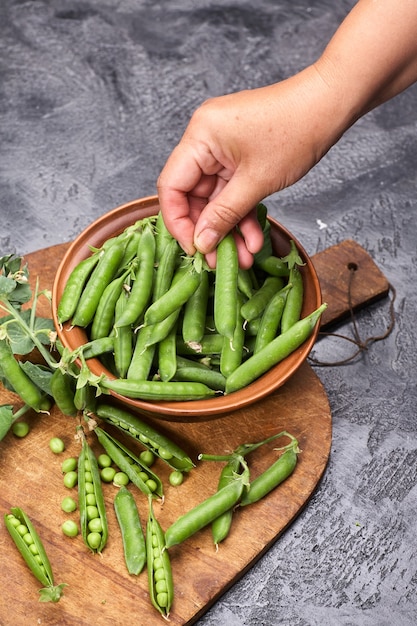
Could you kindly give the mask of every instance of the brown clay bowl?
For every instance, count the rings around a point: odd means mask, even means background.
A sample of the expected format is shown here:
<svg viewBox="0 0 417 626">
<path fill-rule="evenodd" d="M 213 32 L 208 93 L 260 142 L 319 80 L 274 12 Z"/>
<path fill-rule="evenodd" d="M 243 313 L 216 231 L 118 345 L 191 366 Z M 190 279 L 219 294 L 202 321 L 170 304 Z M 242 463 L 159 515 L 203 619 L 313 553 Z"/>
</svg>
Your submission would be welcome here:
<svg viewBox="0 0 417 626">
<path fill-rule="evenodd" d="M 153 402 L 129 399 L 112 392 L 113 400 L 131 410 L 168 421 L 191 422 L 205 421 L 228 415 L 234 411 L 259 401 L 276 390 L 285 383 L 304 362 L 313 346 L 319 329 L 319 324 L 308 340 L 297 350 L 247 387 L 231 394 L 203 400 L 180 402 Z M 64 346 L 72 351 L 88 341 L 85 331 L 77 327 L 71 327 L 69 322 L 59 326 L 56 315 L 57 307 L 65 285 L 73 268 L 90 253 L 90 246 L 99 247 L 109 238 L 121 233 L 124 229 L 139 219 L 156 214 L 159 210 L 158 197 L 151 196 L 129 202 L 105 214 L 92 223 L 76 238 L 67 251 L 57 271 L 53 287 L 52 304 L 53 316 L 58 336 Z M 269 217 L 271 225 L 271 235 L 275 254 L 282 256 L 289 252 L 291 238 L 296 243 L 304 264 L 301 269 L 303 276 L 305 293 L 302 314 L 303 318 L 321 305 L 321 293 L 318 278 L 310 258 L 295 237 L 276 221 Z M 104 373 L 111 378 L 115 378 L 102 364 L 99 359 L 89 359 L 88 364 L 92 372 L 97 375 Z"/>
</svg>

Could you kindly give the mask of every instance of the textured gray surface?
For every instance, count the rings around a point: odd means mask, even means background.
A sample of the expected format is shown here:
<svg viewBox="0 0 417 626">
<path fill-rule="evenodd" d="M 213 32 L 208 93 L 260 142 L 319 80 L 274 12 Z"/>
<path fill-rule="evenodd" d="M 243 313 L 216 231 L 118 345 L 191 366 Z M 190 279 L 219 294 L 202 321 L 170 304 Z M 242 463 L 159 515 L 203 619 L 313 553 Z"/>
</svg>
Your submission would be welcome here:
<svg viewBox="0 0 417 626">
<path fill-rule="evenodd" d="M 0 7 L 0 252 L 25 253 L 73 238 L 94 219 L 122 202 L 154 193 L 157 175 L 195 107 L 207 97 L 281 79 L 315 59 L 353 1 L 278 1 L 176 0 L 170 1 L 120 0 L 2 0 Z M 366 355 L 347 366 L 316 369 L 329 395 L 334 421 L 334 440 L 327 474 L 304 512 L 260 561 L 198 621 L 199 626 L 319 625 L 368 626 L 415 625 L 417 610 L 416 516 L 417 512 L 416 376 L 417 176 L 417 90 L 416 86 L 357 123 L 303 181 L 266 201 L 271 213 L 287 226 L 311 254 L 350 237 L 366 248 L 397 291 L 395 330 L 387 340 L 372 345 Z M 382 333 L 388 323 L 388 301 L 379 302 L 360 314 L 359 327 L 363 337 Z M 323 339 L 314 352 L 320 359 L 341 358 L 351 346 Z M 349 324 L 341 331 L 351 334 Z"/>
</svg>

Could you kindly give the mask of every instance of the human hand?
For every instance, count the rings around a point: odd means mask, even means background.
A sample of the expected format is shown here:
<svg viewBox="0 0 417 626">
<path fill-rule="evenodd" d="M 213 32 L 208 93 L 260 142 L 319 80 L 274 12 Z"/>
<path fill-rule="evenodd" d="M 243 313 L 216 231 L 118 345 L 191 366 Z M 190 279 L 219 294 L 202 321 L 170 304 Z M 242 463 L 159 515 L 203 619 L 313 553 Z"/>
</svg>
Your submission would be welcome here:
<svg viewBox="0 0 417 626">
<path fill-rule="evenodd" d="M 247 268 L 252 264 L 253 256 L 262 246 L 262 233 L 256 218 L 256 205 L 267 196 L 293 183 L 306 173 L 330 147 L 334 133 L 332 119 L 328 114 L 329 103 L 324 82 L 315 68 L 309 68 L 297 76 L 274 85 L 224 96 L 207 101 L 193 115 L 182 139 L 169 158 L 158 179 L 159 202 L 166 226 L 187 253 L 191 254 L 197 249 L 204 253 L 210 265 L 215 265 L 214 250 L 220 240 L 238 225 L 239 235 L 235 229 L 240 265 Z M 316 104 L 316 108 L 312 107 L 312 99 Z"/>
</svg>

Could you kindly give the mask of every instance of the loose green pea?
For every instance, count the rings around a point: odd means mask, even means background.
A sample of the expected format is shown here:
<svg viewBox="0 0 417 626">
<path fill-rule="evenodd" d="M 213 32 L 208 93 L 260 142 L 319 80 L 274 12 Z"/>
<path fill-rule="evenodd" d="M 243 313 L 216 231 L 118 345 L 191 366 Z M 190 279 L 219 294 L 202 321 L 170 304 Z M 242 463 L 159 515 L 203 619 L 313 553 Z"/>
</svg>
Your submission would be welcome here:
<svg viewBox="0 0 417 626">
<path fill-rule="evenodd" d="M 76 510 L 77 506 L 76 502 L 72 497 L 68 496 L 62 500 L 61 504 L 61 508 L 64 512 L 69 513 L 70 513 Z"/>
<path fill-rule="evenodd" d="M 29 432 L 30 428 L 28 423 L 23 421 L 21 421 L 13 424 L 12 431 L 15 436 L 19 438 L 22 438 L 26 436 Z"/>
<path fill-rule="evenodd" d="M 128 475 L 123 472 L 116 472 L 113 479 L 113 484 L 116 486 L 124 486 L 128 485 L 130 479 L 129 479 Z"/>
<path fill-rule="evenodd" d="M 102 469 L 111 467 L 112 463 L 112 460 L 109 455 L 103 453 L 99 455 L 97 459 L 98 465 Z"/>
<path fill-rule="evenodd" d="M 49 442 L 49 446 L 51 450 L 54 454 L 58 454 L 62 453 L 65 449 L 65 444 L 63 440 L 61 438 L 57 437 L 52 437 Z"/>
<path fill-rule="evenodd" d="M 100 474 L 102 481 L 106 483 L 110 483 L 113 482 L 114 477 L 116 473 L 115 469 L 111 467 L 106 467 L 101 470 Z"/>
<path fill-rule="evenodd" d="M 62 473 L 67 473 L 71 471 L 75 471 L 77 468 L 77 458 L 73 457 L 69 457 L 63 461 L 61 467 Z"/>
<path fill-rule="evenodd" d="M 181 485 L 184 479 L 184 476 L 182 472 L 176 470 L 172 472 L 171 472 L 169 476 L 169 482 L 173 487 Z"/>
<path fill-rule="evenodd" d="M 79 534 L 79 530 L 78 526 L 76 522 L 72 520 L 67 520 L 62 524 L 61 529 L 63 533 L 63 534 L 69 537 L 75 537 Z"/>
<path fill-rule="evenodd" d="M 65 475 L 63 480 L 64 484 L 64 486 L 68 488 L 72 488 L 76 486 L 78 481 L 78 473 L 75 471 L 68 471 Z"/>
</svg>

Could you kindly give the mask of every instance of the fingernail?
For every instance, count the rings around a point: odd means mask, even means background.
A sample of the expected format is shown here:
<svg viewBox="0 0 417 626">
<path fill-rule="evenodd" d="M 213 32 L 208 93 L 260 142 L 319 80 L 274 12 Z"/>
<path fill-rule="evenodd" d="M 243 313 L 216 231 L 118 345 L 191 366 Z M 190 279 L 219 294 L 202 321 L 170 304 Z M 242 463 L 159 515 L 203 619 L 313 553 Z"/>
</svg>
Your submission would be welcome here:
<svg viewBox="0 0 417 626">
<path fill-rule="evenodd" d="M 195 244 L 198 250 L 204 253 L 208 252 L 214 249 L 219 241 L 220 237 L 219 233 L 212 229 L 206 228 L 198 234 L 195 240 Z"/>
</svg>

